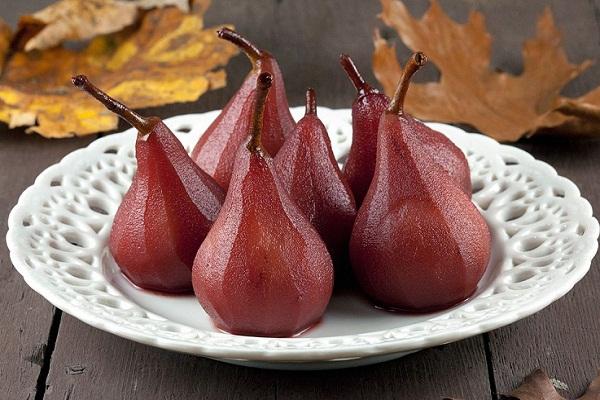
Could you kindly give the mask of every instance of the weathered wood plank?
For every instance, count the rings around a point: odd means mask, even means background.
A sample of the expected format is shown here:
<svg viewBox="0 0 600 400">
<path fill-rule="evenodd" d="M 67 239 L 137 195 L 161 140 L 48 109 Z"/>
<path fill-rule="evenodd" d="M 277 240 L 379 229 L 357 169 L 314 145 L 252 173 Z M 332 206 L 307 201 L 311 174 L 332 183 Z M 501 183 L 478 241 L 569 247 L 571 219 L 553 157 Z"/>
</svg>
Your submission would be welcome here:
<svg viewBox="0 0 600 400">
<path fill-rule="evenodd" d="M 134 343 L 97 330 L 82 323 L 65 314 L 61 327 L 61 331 L 53 359 L 51 374 L 45 399 L 92 399 L 96 398 L 111 399 L 135 399 L 234 398 L 265 399 L 274 398 L 274 377 L 267 371 L 229 366 L 206 359 L 169 352 Z"/>
<path fill-rule="evenodd" d="M 49 364 L 48 338 L 53 318 L 54 308 L 40 296 L 28 288 L 20 276 L 12 266 L 4 239 L 0 245 L 0 322 L 0 350 L 3 354 L 0 358 L 0 397 L 4 399 L 32 399 L 36 396 L 37 386 L 43 388 Z M 6 234 L 8 213 L 16 202 L 19 195 L 45 167 L 57 161 L 69 152 L 90 142 L 90 139 L 59 141 L 48 141 L 35 136 L 26 135 L 22 130 L 8 131 L 7 126 L 0 123 L 0 188 L 0 237 L 4 238 Z M 1 2 L 0 7 L 0 14 L 5 21 L 14 26 L 20 14 L 33 12 L 51 2 L 51 0 L 35 0 L 26 2 Z"/>
<path fill-rule="evenodd" d="M 397 399 L 402 398 L 437 399 L 447 396 L 482 399 L 488 397 L 487 372 L 480 337 L 414 354 L 403 359 L 373 366 L 335 371 L 301 372 L 272 371 L 233 366 L 202 358 L 168 352 L 128 341 L 94 329 L 65 314 L 52 361 L 46 400 L 70 398 L 75 399 L 171 399 L 192 398 L 215 399 L 304 399 Z"/>
<path fill-rule="evenodd" d="M 232 366 L 200 358 L 171 353 L 127 341 L 89 327 L 69 316 L 64 316 L 59 335 L 48 380 L 47 399 L 80 398 L 131 398 L 150 399 L 199 397 L 209 399 L 244 398 L 331 398 L 439 398 L 444 395 L 483 398 L 489 397 L 488 375 L 481 337 L 459 343 L 425 351 L 404 359 L 370 367 L 340 371 L 309 373 L 266 371 Z M 303 104 L 305 87 L 310 86 L 317 88 L 320 104 L 332 107 L 348 107 L 355 93 L 338 66 L 337 57 L 342 50 L 354 56 L 366 73 L 370 76 L 371 35 L 379 5 L 375 2 L 354 2 L 350 8 L 347 1 L 323 2 L 319 1 L 301 2 L 264 0 L 255 2 L 215 1 L 207 16 L 207 25 L 230 22 L 258 43 L 268 48 L 277 56 L 286 77 L 286 85 L 291 105 Z M 146 110 L 164 117 L 183 113 L 204 111 L 221 107 L 246 75 L 249 65 L 245 57 L 237 57 L 228 67 L 229 87 L 203 96 L 198 102 Z"/>
<path fill-rule="evenodd" d="M 0 214 L 0 284 L 0 353 L 0 399 L 28 399 L 33 398 L 42 365 L 49 361 L 45 358 L 48 342 L 48 335 L 52 321 L 53 307 L 40 296 L 27 287 L 21 277 L 12 266 L 4 238 L 6 234 L 8 213 L 16 202 L 19 195 L 45 167 L 57 161 L 69 152 L 88 143 L 90 139 L 54 141 L 45 140 L 40 137 L 25 135 L 23 131 L 6 132 L 5 127 L 0 127 Z M 40 383 L 44 384 L 43 378 Z"/>
<path fill-rule="evenodd" d="M 460 342 L 426 350 L 401 359 L 377 365 L 345 370 L 305 373 L 288 372 L 278 378 L 277 391 L 278 399 L 303 399 L 307 398 L 326 399 L 438 399 L 446 397 L 470 399 L 489 399 L 490 390 L 482 345 L 482 338 L 480 336 Z"/>
</svg>

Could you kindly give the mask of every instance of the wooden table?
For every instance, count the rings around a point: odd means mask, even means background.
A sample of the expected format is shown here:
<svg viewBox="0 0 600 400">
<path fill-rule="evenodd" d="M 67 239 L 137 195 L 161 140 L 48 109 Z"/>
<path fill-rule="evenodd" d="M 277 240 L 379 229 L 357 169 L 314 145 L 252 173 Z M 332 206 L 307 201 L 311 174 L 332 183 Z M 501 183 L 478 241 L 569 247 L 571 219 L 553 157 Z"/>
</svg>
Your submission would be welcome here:
<svg viewBox="0 0 600 400">
<path fill-rule="evenodd" d="M 28 287 L 11 265 L 5 242 L 0 243 L 0 399 L 214 399 L 239 398 L 262 399 L 353 398 L 376 399 L 439 399 L 445 396 L 472 399 L 497 399 L 497 393 L 507 393 L 538 365 L 545 368 L 549 374 L 568 385 L 567 395 L 580 395 L 600 367 L 600 270 L 597 257 L 588 275 L 567 296 L 533 316 L 502 329 L 375 366 L 327 372 L 279 372 L 237 367 L 198 357 L 178 354 L 131 342 L 93 328 L 56 309 Z M 336 62 L 339 52 L 349 52 L 363 70 L 368 72 L 372 47 L 370 39 L 380 7 L 377 1 L 320 0 L 302 1 L 283 0 L 237 1 L 214 0 L 206 18 L 207 26 L 228 21 L 277 56 L 284 72 L 291 105 L 302 105 L 306 86 L 316 87 L 321 106 L 348 107 L 355 93 Z M 493 61 L 496 67 L 517 73 L 521 70 L 520 43 L 534 32 L 535 20 L 547 3 L 552 7 L 572 61 L 579 62 L 586 58 L 600 59 L 600 0 L 513 2 L 515 1 L 451 0 L 441 2 L 452 17 L 464 22 L 471 7 L 487 14 L 489 30 L 495 35 Z M 95 137 L 53 141 L 26 135 L 23 130 L 11 130 L 3 124 L 0 128 L 0 237 L 5 237 L 7 215 L 21 193 L 42 170 L 76 148 L 89 144 Z M 541 138 L 522 142 L 517 145 L 556 167 L 559 173 L 573 180 L 595 209 L 600 209 L 600 182 L 597 177 L 600 166 L 600 139 Z M 229 87 L 209 94 L 194 103 L 175 105 L 152 110 L 161 117 L 220 108 L 239 85 L 248 69 L 247 59 L 239 55 L 228 66 Z M 1 0 L 0 15 L 14 24 L 19 14 L 34 11 L 51 0 Z M 566 93 L 575 95 L 600 85 L 600 68 L 597 64 L 566 88 Z M 408 1 L 410 9 L 419 14 L 425 11 L 428 1 Z M 435 79 L 435 68 L 428 69 L 418 79 Z M 399 44 L 399 54 L 405 58 L 409 51 Z"/>
</svg>

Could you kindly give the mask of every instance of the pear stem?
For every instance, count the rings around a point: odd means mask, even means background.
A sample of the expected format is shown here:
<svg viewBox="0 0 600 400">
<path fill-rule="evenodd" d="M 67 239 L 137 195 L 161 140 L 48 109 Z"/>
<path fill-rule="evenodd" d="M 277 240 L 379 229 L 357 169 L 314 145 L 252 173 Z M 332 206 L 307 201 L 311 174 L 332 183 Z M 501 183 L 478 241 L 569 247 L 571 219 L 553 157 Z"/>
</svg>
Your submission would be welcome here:
<svg viewBox="0 0 600 400">
<path fill-rule="evenodd" d="M 306 102 L 305 115 L 316 115 L 317 113 L 317 108 L 316 93 L 314 89 L 312 88 L 308 88 L 306 92 Z"/>
<path fill-rule="evenodd" d="M 259 49 L 251 42 L 247 39 L 235 31 L 225 27 L 218 30 L 217 34 L 219 38 L 226 40 L 234 44 L 243 50 L 253 64 L 255 64 L 259 59 L 263 57 L 263 52 Z"/>
<path fill-rule="evenodd" d="M 247 146 L 248 150 L 252 153 L 257 153 L 262 149 L 261 136 L 266 98 L 272 83 L 272 75 L 267 72 L 262 72 L 257 79 L 257 86 L 255 96 L 255 104 L 252 119 L 251 133 L 250 131 L 251 138 Z"/>
<path fill-rule="evenodd" d="M 346 74 L 358 92 L 365 92 L 371 89 L 370 85 L 366 82 L 358 70 L 356 66 L 350 56 L 346 54 L 340 54 L 340 63 Z"/>
<path fill-rule="evenodd" d="M 399 82 L 393 97 L 386 111 L 386 112 L 401 115 L 405 114 L 403 109 L 405 97 L 412 77 L 427 61 L 427 58 L 425 54 L 421 52 L 415 52 L 407 62 L 404 68 Z"/>
<path fill-rule="evenodd" d="M 152 127 L 152 123 L 147 119 L 141 116 L 107 94 L 91 83 L 85 75 L 77 75 L 71 79 L 73 85 L 84 91 L 85 91 L 102 103 L 107 109 L 116 114 L 137 129 L 141 134 L 148 134 Z"/>
</svg>

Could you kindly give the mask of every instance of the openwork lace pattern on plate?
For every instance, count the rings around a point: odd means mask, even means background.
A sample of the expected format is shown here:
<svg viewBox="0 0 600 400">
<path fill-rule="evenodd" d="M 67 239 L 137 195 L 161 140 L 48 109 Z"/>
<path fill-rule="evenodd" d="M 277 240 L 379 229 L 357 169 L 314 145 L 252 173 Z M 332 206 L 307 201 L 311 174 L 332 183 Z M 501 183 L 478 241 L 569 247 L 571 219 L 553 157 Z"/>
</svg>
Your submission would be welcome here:
<svg viewBox="0 0 600 400">
<path fill-rule="evenodd" d="M 449 136 L 467 155 L 471 169 L 475 203 L 480 207 L 493 233 L 496 263 L 484 279 L 484 287 L 474 299 L 443 314 L 423 322 L 391 330 L 336 337 L 276 339 L 242 337 L 200 330 L 173 322 L 145 310 L 121 295 L 105 278 L 102 272 L 103 258 L 108 255 L 106 245 L 113 217 L 136 169 L 134 153 L 135 132 L 131 130 L 99 139 L 86 148 L 72 153 L 40 175 L 33 186 L 24 192 L 10 216 L 7 240 L 14 265 L 32 287 L 57 306 L 94 326 L 134 340 L 170 349 L 211 356 L 271 360 L 325 360 L 411 350 L 459 339 L 505 325 L 539 310 L 564 294 L 586 273 L 597 248 L 598 223 L 592 216 L 592 209 L 572 182 L 557 175 L 552 167 L 515 148 L 501 145 L 491 139 L 442 124 L 430 125 Z M 343 160 L 351 144 L 350 111 L 319 108 L 319 114 L 328 128 L 336 157 Z M 165 121 L 189 149 L 216 115 L 211 113 L 175 117 Z M 302 109 L 293 109 L 296 119 L 302 114 Z"/>
</svg>

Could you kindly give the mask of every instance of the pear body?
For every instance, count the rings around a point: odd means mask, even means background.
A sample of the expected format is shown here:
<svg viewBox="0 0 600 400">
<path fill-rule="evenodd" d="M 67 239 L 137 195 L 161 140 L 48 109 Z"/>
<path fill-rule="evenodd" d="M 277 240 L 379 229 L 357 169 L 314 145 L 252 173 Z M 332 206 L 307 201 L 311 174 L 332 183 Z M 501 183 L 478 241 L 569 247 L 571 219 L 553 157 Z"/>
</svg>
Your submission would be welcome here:
<svg viewBox="0 0 600 400">
<path fill-rule="evenodd" d="M 241 86 L 222 111 L 199 139 L 192 152 L 192 158 L 200 167 L 217 181 L 221 187 L 227 190 L 232 173 L 235 156 L 239 147 L 247 138 L 256 88 L 257 77 L 264 72 L 269 72 L 273 77 L 273 85 L 267 97 L 263 121 L 264 133 L 262 139 L 263 146 L 271 156 L 275 156 L 285 140 L 285 135 L 291 134 L 295 125 L 294 121 L 289 110 L 282 74 L 276 60 L 264 51 L 263 57 L 257 61 L 255 66 L 246 77 Z"/>
<path fill-rule="evenodd" d="M 421 123 L 416 126 L 418 130 L 418 136 L 421 140 L 422 144 L 433 158 L 434 162 L 440 166 L 451 178 L 454 183 L 470 198 L 472 193 L 472 188 L 469 164 L 463 152 L 447 137 L 441 133 L 430 128 Z"/>
<path fill-rule="evenodd" d="M 486 222 L 466 194 L 434 160 L 429 149 L 423 145 L 419 136 L 423 131 L 423 125 L 411 117 L 383 113 L 378 132 L 376 166 L 372 183 L 357 216 L 350 243 L 350 257 L 355 276 L 363 290 L 376 304 L 388 308 L 413 311 L 429 311 L 448 307 L 465 299 L 473 293 L 486 268 L 490 255 L 491 238 Z"/>
<path fill-rule="evenodd" d="M 371 183 L 374 173 L 376 156 L 378 127 L 380 119 L 389 104 L 389 97 L 371 88 L 365 91 L 360 91 L 352 106 L 352 119 L 353 135 L 351 148 L 343 171 L 353 192 L 358 208 L 361 205 Z M 444 135 L 422 124 L 419 128 L 420 132 L 418 140 L 427 148 L 435 162 L 441 166 L 451 177 L 464 193 L 470 196 L 472 191 L 468 161 L 462 151 L 449 139 Z"/>
<path fill-rule="evenodd" d="M 137 286 L 147 289 L 169 292 L 188 292 L 192 290 L 191 279 L 191 270 L 196 252 L 216 217 L 224 198 L 224 192 L 218 184 L 192 161 L 179 141 L 162 122 L 157 122 L 151 133 L 137 140 L 136 145 L 137 170 L 130 187 L 117 211 L 112 227 L 109 244 L 112 255 L 123 273 Z"/>
<path fill-rule="evenodd" d="M 289 197 L 276 175 L 272 161 L 267 154 L 250 152 L 244 145 L 238 153 L 229 189 L 223 206 L 212 228 L 197 253 L 192 274 L 194 290 L 202 306 L 218 328 L 237 334 L 256 336 L 288 337 L 300 332 L 316 323 L 322 316 L 330 298 L 333 284 L 333 266 L 325 245 L 314 228 Z"/>
<path fill-rule="evenodd" d="M 316 114 L 308 114 L 297 123 L 294 133 L 289 136 L 274 160 L 277 174 L 290 197 L 313 225 L 325 243 L 334 262 L 337 274 L 344 273 L 343 269 L 347 264 L 348 243 L 356 214 L 356 205 L 350 188 L 339 168 L 331 147 L 331 143 L 325 127 Z"/>
</svg>

